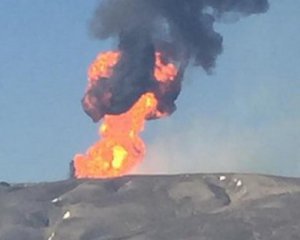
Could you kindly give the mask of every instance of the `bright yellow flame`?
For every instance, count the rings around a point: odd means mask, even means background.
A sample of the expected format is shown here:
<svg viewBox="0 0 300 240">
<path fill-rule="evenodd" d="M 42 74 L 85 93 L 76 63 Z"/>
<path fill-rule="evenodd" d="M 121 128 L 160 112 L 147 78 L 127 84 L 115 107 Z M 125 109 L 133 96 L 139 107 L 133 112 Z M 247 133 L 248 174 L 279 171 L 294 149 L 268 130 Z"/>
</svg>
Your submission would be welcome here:
<svg viewBox="0 0 300 240">
<path fill-rule="evenodd" d="M 121 146 L 119 145 L 117 145 L 113 147 L 113 157 L 112 166 L 114 169 L 118 169 L 122 167 L 123 162 L 126 158 L 128 154 L 126 150 Z"/>
<path fill-rule="evenodd" d="M 103 123 L 100 128 L 100 134 L 106 133 L 105 132 L 107 129 L 107 125 L 104 123 Z"/>
<path fill-rule="evenodd" d="M 154 105 L 155 105 L 154 99 L 151 97 L 147 96 L 146 101 L 146 105 L 145 103 L 146 107 L 150 107 Z"/>
</svg>

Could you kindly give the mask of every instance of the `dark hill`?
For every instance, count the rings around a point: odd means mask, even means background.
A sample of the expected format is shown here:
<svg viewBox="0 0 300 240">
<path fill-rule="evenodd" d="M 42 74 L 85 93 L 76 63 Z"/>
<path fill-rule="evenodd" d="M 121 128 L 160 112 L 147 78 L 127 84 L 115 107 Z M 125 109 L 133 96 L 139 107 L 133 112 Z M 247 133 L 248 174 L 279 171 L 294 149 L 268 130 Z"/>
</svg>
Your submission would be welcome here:
<svg viewBox="0 0 300 240">
<path fill-rule="evenodd" d="M 292 240 L 300 239 L 300 179 L 296 179 L 256 175 L 224 174 L 190 174 L 169 176 L 128 176 L 116 179 L 91 181 L 92 180 L 69 180 L 51 183 L 27 184 L 8 184 L 4 182 L 0 183 L 0 240 L 154 240 L 259 240 Z"/>
</svg>

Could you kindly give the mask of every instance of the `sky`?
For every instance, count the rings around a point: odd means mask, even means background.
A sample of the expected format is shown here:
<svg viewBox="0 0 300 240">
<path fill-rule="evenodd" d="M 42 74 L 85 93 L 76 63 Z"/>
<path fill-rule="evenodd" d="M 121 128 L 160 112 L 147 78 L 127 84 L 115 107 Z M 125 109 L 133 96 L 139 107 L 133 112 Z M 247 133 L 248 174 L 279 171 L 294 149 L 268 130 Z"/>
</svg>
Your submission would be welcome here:
<svg viewBox="0 0 300 240">
<path fill-rule="evenodd" d="M 201 69 L 189 67 L 183 86 L 183 90 L 177 101 L 178 110 L 168 118 L 148 122 L 143 137 L 147 146 L 147 155 L 143 163 L 135 169 L 132 173 L 163 174 L 200 172 L 239 172 L 273 174 L 287 176 L 300 176 L 300 69 L 299 65 L 300 41 L 300 33 L 298 29 L 300 1 L 290 0 L 270 0 L 271 7 L 267 14 L 255 15 L 235 21 L 229 16 L 215 26 L 224 37 L 224 51 L 217 61 L 217 65 L 212 74 L 208 75 Z M 0 5 L 0 108 L 0 181 L 19 182 L 36 182 L 66 179 L 69 174 L 69 164 L 76 153 L 83 152 L 98 139 L 98 124 L 93 123 L 83 111 L 80 102 L 86 86 L 86 73 L 88 66 L 99 52 L 114 48 L 114 42 L 94 40 L 89 31 L 89 22 L 99 1 L 66 0 L 60 1 L 1 0 Z"/>
</svg>

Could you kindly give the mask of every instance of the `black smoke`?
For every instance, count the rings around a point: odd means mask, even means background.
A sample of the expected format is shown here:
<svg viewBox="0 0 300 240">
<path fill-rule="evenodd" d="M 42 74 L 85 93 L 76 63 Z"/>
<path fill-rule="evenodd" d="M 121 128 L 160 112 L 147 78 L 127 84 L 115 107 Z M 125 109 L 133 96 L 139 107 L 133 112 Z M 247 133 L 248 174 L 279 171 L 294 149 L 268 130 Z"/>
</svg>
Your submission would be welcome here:
<svg viewBox="0 0 300 240">
<path fill-rule="evenodd" d="M 160 110 L 170 113 L 175 110 L 175 101 L 180 91 L 185 68 L 189 64 L 201 67 L 208 72 L 215 67 L 217 57 L 222 53 L 222 36 L 214 30 L 214 23 L 222 19 L 223 15 L 229 13 L 238 13 L 241 17 L 266 12 L 269 6 L 268 0 L 102 0 L 92 20 L 91 29 L 94 36 L 100 39 L 115 38 L 119 43 L 118 48 L 122 52 L 122 56 L 115 68 L 112 77 L 103 83 L 99 84 L 93 89 L 87 92 L 85 96 L 96 100 L 93 107 L 83 105 L 86 112 L 91 116 L 94 121 L 98 121 L 106 114 L 119 114 L 127 111 L 140 96 L 149 91 L 154 92 L 159 101 Z M 170 92 L 160 91 L 161 87 L 153 77 L 155 61 L 155 51 L 160 51 L 179 66 L 180 71 L 174 82 L 168 88 Z M 104 95 L 110 97 L 105 103 L 101 102 Z"/>
</svg>

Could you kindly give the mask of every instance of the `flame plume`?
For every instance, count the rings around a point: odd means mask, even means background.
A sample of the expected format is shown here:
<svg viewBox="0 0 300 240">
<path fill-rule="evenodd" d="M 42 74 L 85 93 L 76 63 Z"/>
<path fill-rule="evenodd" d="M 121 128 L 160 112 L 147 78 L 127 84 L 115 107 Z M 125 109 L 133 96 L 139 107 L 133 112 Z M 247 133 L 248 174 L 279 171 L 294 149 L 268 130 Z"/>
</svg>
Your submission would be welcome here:
<svg viewBox="0 0 300 240">
<path fill-rule="evenodd" d="M 239 17 L 267 12 L 269 5 L 268 0 L 136 0 L 102 0 L 91 22 L 91 31 L 96 38 L 102 39 L 115 38 L 118 43 L 118 51 L 112 51 L 100 54 L 90 68 L 88 74 L 88 85 L 82 103 L 84 111 L 89 115 L 94 122 L 103 121 L 100 131 L 101 139 L 87 151 L 85 155 L 77 154 L 72 164 L 72 175 L 78 178 L 101 178 L 119 176 L 127 173 L 142 160 L 145 154 L 145 146 L 139 135 L 144 128 L 145 120 L 160 118 L 172 114 L 176 108 L 175 102 L 180 92 L 185 70 L 189 64 L 201 67 L 208 73 L 215 67 L 217 58 L 222 53 L 223 47 L 223 38 L 214 28 L 216 22 L 221 21 L 226 14 L 237 13 Z M 171 60 L 177 64 L 178 68 L 170 61 Z"/>
<path fill-rule="evenodd" d="M 157 83 L 155 91 L 146 93 L 141 96 L 128 111 L 119 115 L 105 115 L 99 131 L 101 139 L 88 149 L 86 155 L 78 154 L 74 156 L 74 174 L 76 178 L 104 178 L 120 176 L 125 174 L 142 161 L 145 155 L 145 145 L 139 135 L 144 129 L 145 121 L 150 119 L 163 117 L 169 114 L 163 107 L 159 108 L 159 104 L 158 95 L 163 96 L 172 90 L 172 84 L 178 74 L 178 70 L 174 64 L 170 63 L 166 63 L 163 59 L 162 53 L 156 51 L 155 56 L 155 66 L 153 75 Z M 113 74 L 113 70 L 120 59 L 122 53 L 110 51 L 111 52 L 101 53 L 91 65 L 88 72 L 88 84 L 86 92 L 92 91 L 94 87 L 101 84 L 101 81 L 108 81 Z M 86 94 L 82 102 L 86 108 L 91 109 L 97 104 L 97 99 L 92 95 Z M 109 90 L 103 94 L 101 99 L 102 103 L 109 102 L 110 95 Z"/>
</svg>

